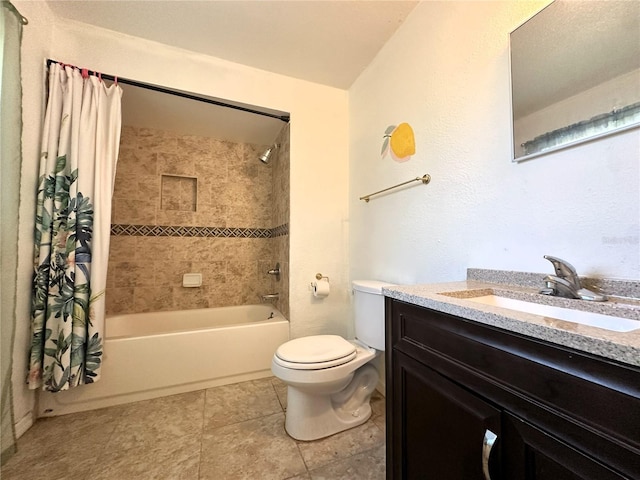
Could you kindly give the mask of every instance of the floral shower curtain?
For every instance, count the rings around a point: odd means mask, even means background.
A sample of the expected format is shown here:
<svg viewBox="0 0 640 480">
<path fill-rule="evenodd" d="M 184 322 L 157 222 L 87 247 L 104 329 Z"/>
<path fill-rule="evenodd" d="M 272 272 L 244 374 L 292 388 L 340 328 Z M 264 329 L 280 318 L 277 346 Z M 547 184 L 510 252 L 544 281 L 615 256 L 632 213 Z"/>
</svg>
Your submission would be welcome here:
<svg viewBox="0 0 640 480">
<path fill-rule="evenodd" d="M 74 67 L 52 63 L 49 70 L 49 97 L 44 122 L 36 213 L 34 273 L 31 323 L 32 337 L 28 386 L 55 392 L 83 384 L 92 383 L 99 379 L 103 345 L 104 305 L 110 229 L 111 205 L 121 127 L 121 88 L 115 84 L 109 87 L 98 77 L 90 76 Z"/>
</svg>

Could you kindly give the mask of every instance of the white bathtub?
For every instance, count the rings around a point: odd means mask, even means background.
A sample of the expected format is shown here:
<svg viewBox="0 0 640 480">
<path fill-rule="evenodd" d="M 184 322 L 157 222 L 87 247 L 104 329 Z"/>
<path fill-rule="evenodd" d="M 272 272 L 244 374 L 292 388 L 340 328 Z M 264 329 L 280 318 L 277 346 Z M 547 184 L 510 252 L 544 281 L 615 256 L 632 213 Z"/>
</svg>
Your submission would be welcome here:
<svg viewBox="0 0 640 480">
<path fill-rule="evenodd" d="M 269 305 L 252 305 L 179 311 L 120 315 L 106 318 L 104 354 L 100 381 L 57 393 L 39 392 L 38 416 L 52 416 L 93 409 L 180 393 L 270 376 L 271 359 L 277 347 L 289 339 L 289 323 L 278 310 Z"/>
</svg>

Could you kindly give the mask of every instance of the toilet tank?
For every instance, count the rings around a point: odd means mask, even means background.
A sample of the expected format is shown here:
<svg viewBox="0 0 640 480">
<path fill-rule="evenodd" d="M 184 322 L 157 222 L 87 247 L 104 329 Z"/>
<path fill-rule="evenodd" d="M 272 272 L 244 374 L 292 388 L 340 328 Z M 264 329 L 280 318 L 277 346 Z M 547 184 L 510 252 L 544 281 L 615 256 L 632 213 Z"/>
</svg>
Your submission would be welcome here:
<svg viewBox="0 0 640 480">
<path fill-rule="evenodd" d="M 355 322 L 355 335 L 358 340 L 371 347 L 381 351 L 385 349 L 385 318 L 384 297 L 382 294 L 382 288 L 386 286 L 394 286 L 391 283 L 373 280 L 356 280 L 352 282 L 354 298 Z"/>
</svg>

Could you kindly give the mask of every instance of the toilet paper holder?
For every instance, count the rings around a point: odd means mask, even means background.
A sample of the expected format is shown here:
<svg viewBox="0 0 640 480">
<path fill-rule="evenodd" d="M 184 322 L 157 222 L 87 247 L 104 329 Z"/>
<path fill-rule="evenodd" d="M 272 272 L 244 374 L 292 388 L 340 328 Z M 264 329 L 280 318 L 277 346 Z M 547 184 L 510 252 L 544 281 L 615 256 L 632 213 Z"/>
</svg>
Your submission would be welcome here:
<svg viewBox="0 0 640 480">
<path fill-rule="evenodd" d="M 328 276 L 324 276 L 320 273 L 317 273 L 315 276 L 315 278 L 319 281 L 323 279 L 326 279 L 327 282 L 329 282 L 329 278 Z"/>
<path fill-rule="evenodd" d="M 330 294 L 330 290 L 329 277 L 325 276 L 320 273 L 316 273 L 315 277 L 317 281 L 310 284 L 310 288 L 313 293 L 314 298 L 322 299 L 326 297 Z"/>
<path fill-rule="evenodd" d="M 327 281 L 328 284 L 329 282 L 329 277 L 327 276 L 322 275 L 321 273 L 317 273 L 315 276 L 316 280 L 319 281 L 323 280 L 323 279 Z M 314 286 L 314 282 L 310 282 L 310 287 L 312 290 Z"/>
</svg>

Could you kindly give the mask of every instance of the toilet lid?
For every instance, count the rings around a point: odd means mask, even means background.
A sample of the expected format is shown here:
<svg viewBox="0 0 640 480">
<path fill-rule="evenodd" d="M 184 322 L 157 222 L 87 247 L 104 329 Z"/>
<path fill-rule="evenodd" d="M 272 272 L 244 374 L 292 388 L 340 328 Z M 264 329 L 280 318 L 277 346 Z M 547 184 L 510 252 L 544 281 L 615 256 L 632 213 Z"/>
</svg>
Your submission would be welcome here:
<svg viewBox="0 0 640 480">
<path fill-rule="evenodd" d="M 335 335 L 317 335 L 313 336 L 303 337 L 286 342 L 279 347 L 276 352 L 276 356 L 281 360 L 289 364 L 304 364 L 312 365 L 330 363 L 335 365 L 337 360 L 345 363 L 353 358 L 356 353 L 356 347 L 351 343 L 339 336 Z M 303 365 L 298 368 L 305 368 Z"/>
</svg>

